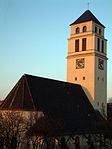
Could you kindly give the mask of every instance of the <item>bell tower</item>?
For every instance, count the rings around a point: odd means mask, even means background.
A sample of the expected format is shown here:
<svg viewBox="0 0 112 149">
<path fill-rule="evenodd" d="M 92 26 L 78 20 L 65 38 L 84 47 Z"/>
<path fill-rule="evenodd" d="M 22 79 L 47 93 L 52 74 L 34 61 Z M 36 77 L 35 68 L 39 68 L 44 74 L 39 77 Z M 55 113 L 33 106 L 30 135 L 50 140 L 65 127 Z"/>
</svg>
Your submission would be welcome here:
<svg viewBox="0 0 112 149">
<path fill-rule="evenodd" d="M 74 23 L 70 24 L 71 31 L 70 36 L 68 40 L 68 45 L 67 66 L 67 82 L 75 83 L 78 84 L 82 85 L 83 88 L 90 101 L 95 109 L 99 110 L 102 114 L 103 115 L 105 115 L 107 111 L 107 41 L 104 36 L 104 34 L 105 26 L 99 22 L 99 20 L 94 16 L 90 10 L 86 10 Z"/>
</svg>

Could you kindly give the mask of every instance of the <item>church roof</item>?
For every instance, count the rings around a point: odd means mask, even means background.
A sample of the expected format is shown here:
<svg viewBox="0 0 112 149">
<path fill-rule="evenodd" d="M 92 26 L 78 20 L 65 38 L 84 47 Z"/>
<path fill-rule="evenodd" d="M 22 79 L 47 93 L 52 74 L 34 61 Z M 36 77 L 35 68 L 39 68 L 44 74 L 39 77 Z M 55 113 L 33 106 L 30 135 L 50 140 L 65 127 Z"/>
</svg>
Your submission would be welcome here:
<svg viewBox="0 0 112 149">
<path fill-rule="evenodd" d="M 96 129 L 96 123 L 100 121 L 99 120 L 96 113 L 88 99 L 81 86 L 82 85 L 75 84 L 59 81 L 54 80 L 30 75 L 23 75 L 9 94 L 3 102 L 0 107 L 1 110 L 14 110 L 35 111 L 42 111 L 43 113 L 47 113 L 51 115 L 52 117 L 61 119 L 63 121 L 64 125 L 64 132 L 68 133 L 90 131 L 95 131 Z"/>
<path fill-rule="evenodd" d="M 71 24 L 70 25 L 70 26 L 75 24 L 84 23 L 82 22 L 92 21 L 102 26 L 102 27 L 106 27 L 102 24 L 101 24 L 99 20 L 94 16 L 90 10 L 86 10 L 78 19 Z"/>
</svg>

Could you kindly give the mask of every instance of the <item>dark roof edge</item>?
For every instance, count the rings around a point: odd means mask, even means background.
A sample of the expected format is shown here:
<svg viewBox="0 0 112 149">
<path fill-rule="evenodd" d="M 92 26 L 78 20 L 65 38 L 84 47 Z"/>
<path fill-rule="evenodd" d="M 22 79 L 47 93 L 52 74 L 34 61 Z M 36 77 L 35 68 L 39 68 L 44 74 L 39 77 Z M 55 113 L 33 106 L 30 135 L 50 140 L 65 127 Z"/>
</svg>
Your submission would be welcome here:
<svg viewBox="0 0 112 149">
<path fill-rule="evenodd" d="M 71 26 L 75 24 L 79 24 L 84 22 L 76 23 L 72 22 L 74 23 L 72 23 L 68 26 Z M 105 28 L 107 28 L 102 24 L 100 25 Z M 97 24 L 99 24 L 94 21 L 93 22 Z M 86 22 L 90 22 L 88 21 L 83 21 Z M 91 19 L 90 21 L 92 21 Z"/>
</svg>

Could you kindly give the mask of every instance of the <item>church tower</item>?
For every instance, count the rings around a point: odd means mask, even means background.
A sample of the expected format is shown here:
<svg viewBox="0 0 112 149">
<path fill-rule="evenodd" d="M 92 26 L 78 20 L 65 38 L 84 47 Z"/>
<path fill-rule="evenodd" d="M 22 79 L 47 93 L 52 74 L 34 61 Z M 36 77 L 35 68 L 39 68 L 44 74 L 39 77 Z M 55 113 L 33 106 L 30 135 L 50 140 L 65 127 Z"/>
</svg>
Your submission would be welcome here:
<svg viewBox="0 0 112 149">
<path fill-rule="evenodd" d="M 71 31 L 70 36 L 68 40 L 68 45 L 67 66 L 67 82 L 75 83 L 78 84 L 82 85 L 83 88 L 90 101 L 95 109 L 99 110 L 103 115 L 106 114 L 107 110 L 107 41 L 104 36 L 104 34 L 105 26 L 99 22 L 99 20 L 94 16 L 90 10 L 87 10 L 74 22 L 70 25 Z"/>
</svg>

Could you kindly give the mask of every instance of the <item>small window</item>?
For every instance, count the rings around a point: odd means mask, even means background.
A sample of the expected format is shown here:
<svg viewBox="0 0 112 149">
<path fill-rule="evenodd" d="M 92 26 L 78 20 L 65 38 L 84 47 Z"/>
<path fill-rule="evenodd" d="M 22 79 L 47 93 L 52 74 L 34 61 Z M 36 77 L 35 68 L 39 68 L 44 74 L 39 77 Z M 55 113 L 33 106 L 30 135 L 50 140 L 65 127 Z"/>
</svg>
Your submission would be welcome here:
<svg viewBox="0 0 112 149">
<path fill-rule="evenodd" d="M 82 51 L 86 51 L 86 38 L 83 38 L 82 41 Z"/>
<path fill-rule="evenodd" d="M 97 33 L 97 27 L 95 27 L 95 33 Z"/>
<path fill-rule="evenodd" d="M 83 28 L 83 32 L 86 32 L 87 31 L 87 27 L 85 25 Z"/>
<path fill-rule="evenodd" d="M 102 102 L 101 106 L 103 107 L 101 108 L 105 108 L 105 106 L 103 102 Z"/>
<path fill-rule="evenodd" d="M 78 26 L 76 29 L 76 34 L 79 34 L 80 32 L 80 28 Z"/>
<path fill-rule="evenodd" d="M 101 35 L 101 29 L 99 29 L 99 35 Z"/>
<path fill-rule="evenodd" d="M 97 106 L 99 106 L 99 102 L 97 102 Z"/>
<path fill-rule="evenodd" d="M 79 52 L 79 39 L 78 39 L 76 40 L 75 41 L 75 52 Z"/>
<path fill-rule="evenodd" d="M 75 81 L 77 81 L 77 77 L 75 77 Z"/>
<path fill-rule="evenodd" d="M 83 77 L 83 80 L 85 80 L 85 77 Z"/>
<path fill-rule="evenodd" d="M 102 81 L 104 81 L 104 78 L 102 78 Z"/>
<path fill-rule="evenodd" d="M 99 76 L 97 79 L 99 80 Z"/>
</svg>

